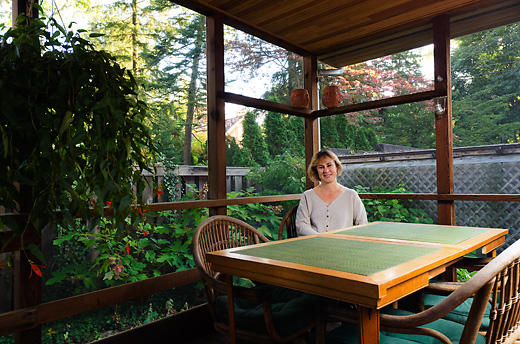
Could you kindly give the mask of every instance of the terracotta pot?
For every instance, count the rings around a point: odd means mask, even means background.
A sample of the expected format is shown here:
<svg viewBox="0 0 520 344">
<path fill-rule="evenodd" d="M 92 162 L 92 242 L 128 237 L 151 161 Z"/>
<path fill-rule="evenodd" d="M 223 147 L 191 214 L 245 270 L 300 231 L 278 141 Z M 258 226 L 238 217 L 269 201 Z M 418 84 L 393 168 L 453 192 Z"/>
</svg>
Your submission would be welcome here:
<svg viewBox="0 0 520 344">
<path fill-rule="evenodd" d="M 332 85 L 334 86 L 329 86 L 325 87 L 323 92 L 322 99 L 322 104 L 328 108 L 336 107 L 340 104 L 343 99 L 339 86 L 338 86 Z"/>
<path fill-rule="evenodd" d="M 290 101 L 291 99 L 291 105 L 295 107 L 304 108 L 308 107 L 310 99 L 309 94 L 307 89 L 296 89 L 291 92 Z"/>
</svg>

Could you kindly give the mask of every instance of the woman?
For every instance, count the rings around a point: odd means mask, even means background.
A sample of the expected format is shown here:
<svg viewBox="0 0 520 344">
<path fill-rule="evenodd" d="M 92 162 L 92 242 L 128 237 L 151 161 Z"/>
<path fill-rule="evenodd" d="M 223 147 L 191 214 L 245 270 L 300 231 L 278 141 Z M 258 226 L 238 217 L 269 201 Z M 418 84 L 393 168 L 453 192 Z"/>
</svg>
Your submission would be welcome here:
<svg viewBox="0 0 520 344">
<path fill-rule="evenodd" d="M 319 185 L 311 189 L 304 192 L 300 201 L 296 217 L 296 229 L 299 236 L 315 234 L 352 226 L 368 223 L 365 209 L 363 204 L 356 191 L 347 188 L 341 185 L 337 181 L 337 177 L 342 173 L 342 166 L 337 157 L 332 151 L 325 149 L 315 154 L 312 159 L 307 171 L 309 177 L 314 181 L 319 181 Z"/>
</svg>

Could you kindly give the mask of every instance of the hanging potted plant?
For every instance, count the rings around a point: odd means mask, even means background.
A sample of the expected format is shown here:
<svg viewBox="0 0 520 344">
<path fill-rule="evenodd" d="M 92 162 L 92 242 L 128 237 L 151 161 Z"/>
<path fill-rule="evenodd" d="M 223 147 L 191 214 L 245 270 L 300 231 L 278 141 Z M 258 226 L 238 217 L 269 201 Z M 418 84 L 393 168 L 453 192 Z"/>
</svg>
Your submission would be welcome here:
<svg viewBox="0 0 520 344">
<path fill-rule="evenodd" d="M 103 214 L 105 206 L 110 205 L 118 235 L 128 231 L 142 216 L 139 207 L 131 207 L 142 202 L 139 192 L 143 190 L 142 170 L 151 171 L 157 150 L 144 123 L 147 106 L 137 98 L 138 85 L 129 71 L 120 67 L 109 53 L 95 49 L 94 45 L 76 33 L 69 32 L 52 19 L 29 19 L 20 15 L 17 26 L 0 36 L 0 205 L 8 209 L 18 209 L 21 202 L 28 199 L 31 203 L 25 207 L 26 222 L 39 231 L 49 223 L 61 222 L 70 228 L 74 228 L 77 217 L 90 218 L 92 227 Z M 9 228 L 15 235 L 22 235 L 27 227 L 22 227 L 8 216 L 0 217 L 0 232 Z"/>
</svg>

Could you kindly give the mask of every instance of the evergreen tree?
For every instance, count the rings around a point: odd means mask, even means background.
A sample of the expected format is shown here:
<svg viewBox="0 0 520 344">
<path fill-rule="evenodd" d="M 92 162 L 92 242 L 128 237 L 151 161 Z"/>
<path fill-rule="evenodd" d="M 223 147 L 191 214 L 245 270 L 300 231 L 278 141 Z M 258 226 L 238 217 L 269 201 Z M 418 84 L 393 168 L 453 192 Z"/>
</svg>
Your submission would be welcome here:
<svg viewBox="0 0 520 344">
<path fill-rule="evenodd" d="M 243 123 L 243 132 L 242 147 L 249 150 L 253 159 L 257 165 L 261 166 L 265 166 L 269 161 L 269 155 L 268 151 L 267 146 L 262 135 L 260 127 L 256 121 L 257 116 L 255 112 L 246 112 Z"/>
<path fill-rule="evenodd" d="M 157 78 L 149 84 L 149 88 L 154 90 L 157 94 L 168 99 L 175 99 L 178 105 L 177 114 L 177 123 L 183 127 L 184 137 L 182 160 L 185 165 L 193 164 L 194 155 L 198 149 L 199 142 L 193 140 L 195 130 L 200 125 L 204 125 L 204 120 L 206 113 L 205 66 L 205 17 L 178 6 L 167 0 L 153 0 L 149 8 L 159 13 L 165 13 L 168 19 L 164 20 L 172 25 L 165 25 L 164 31 L 160 31 L 153 47 L 145 56 L 148 66 L 152 67 L 159 65 L 163 66 L 157 74 Z M 198 157 L 197 161 L 205 161 L 208 157 Z"/>
<path fill-rule="evenodd" d="M 287 144 L 290 154 L 295 157 L 303 158 L 305 154 L 304 151 L 304 120 L 302 117 L 294 116 L 289 116 L 287 126 Z"/>
<path fill-rule="evenodd" d="M 234 137 L 226 136 L 226 166 L 239 167 L 245 167 L 254 166 L 255 162 L 252 157 L 251 151 L 247 148 L 240 148 L 236 141 Z"/>
<path fill-rule="evenodd" d="M 288 141 L 286 123 L 283 119 L 281 114 L 268 111 L 266 115 L 263 125 L 264 129 L 265 141 L 269 154 L 273 157 L 281 154 L 288 151 Z"/>
<path fill-rule="evenodd" d="M 427 149 L 435 147 L 435 118 L 433 110 L 428 107 L 423 103 L 410 103 L 383 109 L 379 111 L 380 122 L 374 125 L 375 130 L 380 138 L 381 142 L 398 145 Z"/>
<path fill-rule="evenodd" d="M 376 135 L 372 128 L 364 127 L 349 123 L 349 120 L 346 115 L 340 114 L 339 115 L 327 117 L 320 120 L 320 131 L 322 146 L 329 148 L 338 148 L 349 149 L 353 151 L 363 150 L 364 151 L 373 150 L 378 140 Z"/>
<path fill-rule="evenodd" d="M 328 116 L 330 117 L 320 118 L 320 131 L 321 143 L 323 147 L 332 148 L 346 148 L 346 142 L 342 141 L 339 134 L 338 129 L 339 129 L 336 123 L 336 116 Z"/>
<path fill-rule="evenodd" d="M 519 95 L 520 83 L 520 22 L 469 35 L 456 39 L 457 44 L 452 59 L 453 87 L 453 105 L 454 133 L 456 137 L 453 143 L 459 146 L 520 142 L 520 99 Z"/>
</svg>

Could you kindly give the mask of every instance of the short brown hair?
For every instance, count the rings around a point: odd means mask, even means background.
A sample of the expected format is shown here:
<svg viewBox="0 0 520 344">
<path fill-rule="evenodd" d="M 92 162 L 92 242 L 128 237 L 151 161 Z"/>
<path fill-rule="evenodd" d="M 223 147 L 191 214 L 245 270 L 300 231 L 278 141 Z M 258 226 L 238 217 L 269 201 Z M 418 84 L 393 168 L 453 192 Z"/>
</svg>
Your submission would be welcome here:
<svg viewBox="0 0 520 344">
<path fill-rule="evenodd" d="M 312 158 L 310 163 L 307 169 L 307 173 L 310 179 L 316 182 L 320 181 L 319 176 L 317 169 L 318 161 L 324 157 L 328 157 L 332 159 L 335 163 L 337 172 L 337 176 L 341 175 L 342 171 L 342 166 L 336 154 L 331 151 L 332 150 L 327 149 L 323 149 L 315 154 Z"/>
</svg>

